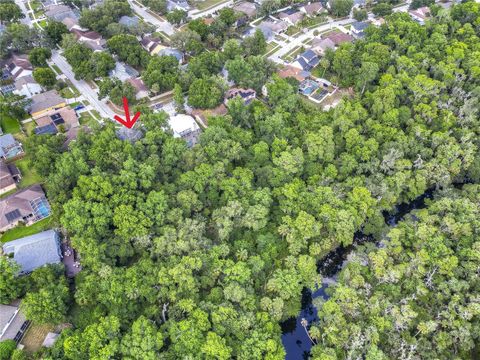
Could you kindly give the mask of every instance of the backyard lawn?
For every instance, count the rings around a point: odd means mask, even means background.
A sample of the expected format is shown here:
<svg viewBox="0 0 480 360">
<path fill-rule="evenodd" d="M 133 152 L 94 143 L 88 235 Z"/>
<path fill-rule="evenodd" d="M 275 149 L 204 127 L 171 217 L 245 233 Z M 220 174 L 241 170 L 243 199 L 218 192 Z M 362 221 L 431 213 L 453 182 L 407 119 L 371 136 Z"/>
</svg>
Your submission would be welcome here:
<svg viewBox="0 0 480 360">
<path fill-rule="evenodd" d="M 1 119 L 1 126 L 4 133 L 8 133 L 13 134 L 20 132 L 20 124 L 18 120 L 14 118 L 1 114 L 0 113 Z"/>
<path fill-rule="evenodd" d="M 50 216 L 41 220 L 30 226 L 18 226 L 12 229 L 7 231 L 2 235 L 0 235 L 0 242 L 6 242 L 11 241 L 16 239 L 34 234 L 48 229 L 52 227 L 53 220 L 52 216 Z"/>
<path fill-rule="evenodd" d="M 43 181 L 42 177 L 35 172 L 31 165 L 28 155 L 22 159 L 15 162 L 15 164 L 19 169 L 21 173 L 22 177 L 19 186 L 20 188 L 24 188 L 29 186 Z"/>
</svg>

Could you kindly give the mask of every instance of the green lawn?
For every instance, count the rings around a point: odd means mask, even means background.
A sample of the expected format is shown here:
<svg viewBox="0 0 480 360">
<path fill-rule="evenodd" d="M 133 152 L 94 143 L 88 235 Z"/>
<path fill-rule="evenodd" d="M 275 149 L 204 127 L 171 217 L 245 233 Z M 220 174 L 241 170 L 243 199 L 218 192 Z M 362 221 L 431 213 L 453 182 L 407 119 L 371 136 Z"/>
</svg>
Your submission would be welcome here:
<svg viewBox="0 0 480 360">
<path fill-rule="evenodd" d="M 21 173 L 22 177 L 19 186 L 20 188 L 24 188 L 34 184 L 39 183 L 43 181 L 42 177 L 32 168 L 30 160 L 28 155 L 22 159 L 15 162 L 15 164 L 19 169 Z"/>
<path fill-rule="evenodd" d="M 20 132 L 20 124 L 18 120 L 9 116 L 4 115 L 0 113 L 1 119 L 1 126 L 4 133 L 16 134 L 16 133 Z"/>
<path fill-rule="evenodd" d="M 30 121 L 30 122 L 22 124 L 24 131 L 27 135 L 27 136 L 31 136 L 33 133 L 34 129 L 36 126 L 35 122 L 34 121 Z"/>
<path fill-rule="evenodd" d="M 48 23 L 46 19 L 45 19 L 43 20 L 42 20 L 39 22 L 37 23 L 43 28 L 45 28 L 47 24 Z"/>
<path fill-rule="evenodd" d="M 62 72 L 58 66 L 54 64 L 54 65 L 51 66 L 59 76 L 60 74 L 61 76 Z"/>
<path fill-rule="evenodd" d="M 204 10 L 211 7 L 218 5 L 224 2 L 229 1 L 227 0 L 205 0 L 203 1 L 195 1 L 195 7 L 196 7 L 200 10 Z"/>
<path fill-rule="evenodd" d="M 76 95 L 69 87 L 65 88 L 60 91 L 60 95 L 64 98 L 66 99 L 70 99 L 76 97 Z"/>
<path fill-rule="evenodd" d="M 88 126 L 94 123 L 97 123 L 97 121 L 88 111 L 81 113 L 81 114 L 79 118 L 79 123 L 82 125 L 86 125 Z"/>
<path fill-rule="evenodd" d="M 20 225 L 12 229 L 7 231 L 2 235 L 0 237 L 0 242 L 5 242 L 17 239 L 23 237 L 31 235 L 46 230 L 52 226 L 53 221 L 53 217 L 51 215 L 50 217 L 43 219 L 32 225 L 28 226 Z"/>
</svg>

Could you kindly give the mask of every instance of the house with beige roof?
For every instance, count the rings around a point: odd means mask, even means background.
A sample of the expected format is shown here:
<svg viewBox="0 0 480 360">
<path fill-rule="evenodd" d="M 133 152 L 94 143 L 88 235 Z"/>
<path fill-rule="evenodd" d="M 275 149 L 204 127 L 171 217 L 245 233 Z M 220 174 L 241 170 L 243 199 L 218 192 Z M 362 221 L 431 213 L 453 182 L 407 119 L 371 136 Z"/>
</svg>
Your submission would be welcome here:
<svg viewBox="0 0 480 360">
<path fill-rule="evenodd" d="M 3 232 L 16 226 L 20 223 L 23 223 L 28 226 L 33 224 L 38 221 L 49 216 L 51 212 L 50 207 L 42 188 L 40 185 L 36 184 L 24 189 L 4 198 L 0 199 L 0 232 Z"/>
<path fill-rule="evenodd" d="M 51 90 L 46 92 L 38 94 L 33 96 L 30 111 L 30 113 L 34 119 L 38 118 L 43 116 L 50 111 L 59 109 L 64 107 L 67 105 L 65 100 L 54 90 Z"/>
</svg>

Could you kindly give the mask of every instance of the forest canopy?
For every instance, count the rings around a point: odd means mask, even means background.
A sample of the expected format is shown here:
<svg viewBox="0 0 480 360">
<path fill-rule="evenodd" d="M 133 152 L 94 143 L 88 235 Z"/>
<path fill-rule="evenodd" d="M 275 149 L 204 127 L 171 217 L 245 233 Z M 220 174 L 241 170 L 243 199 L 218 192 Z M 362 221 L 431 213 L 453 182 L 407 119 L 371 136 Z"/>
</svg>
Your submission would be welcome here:
<svg viewBox="0 0 480 360">
<path fill-rule="evenodd" d="M 403 13 L 393 13 L 380 28 L 368 27 L 365 38 L 326 54 L 325 73 L 356 94 L 325 113 L 301 98 L 290 82 L 272 75 L 274 69 L 259 56 L 240 57 L 234 54 L 226 63 L 233 81 L 260 89 L 259 78 L 266 83 L 268 98 L 243 107 L 234 101 L 226 116 L 211 117 L 198 145 L 190 149 L 168 131 L 166 113 L 142 113 L 144 137 L 134 143 L 118 139 L 112 123 L 89 134 L 81 133 L 69 150 L 58 155 L 44 184 L 59 225 L 68 233 L 84 267 L 75 280 L 75 328 L 64 332 L 53 348 L 44 352 L 47 359 L 163 358 L 170 359 L 285 359 L 279 322 L 300 313 L 302 288 L 318 289 L 323 284 L 316 265 L 333 249 L 351 244 L 355 233 L 359 231 L 389 245 L 363 247 L 341 274 L 328 300 L 319 307 L 319 322 L 309 329 L 316 344 L 311 352 L 315 359 L 365 358 L 370 359 L 469 359 L 479 341 L 478 218 L 478 185 L 465 185 L 465 190 L 452 190 L 452 185 L 480 180 L 479 134 L 480 84 L 480 4 L 467 2 L 441 12 L 423 27 Z M 148 86 L 172 90 L 179 76 L 175 58 L 153 58 L 147 65 L 144 79 Z M 428 207 L 387 232 L 383 214 L 433 189 L 440 194 Z M 82 66 L 96 65 L 99 76 L 106 72 L 111 62 L 74 45 L 65 53 Z M 198 61 L 200 73 L 216 67 L 221 59 L 206 56 Z M 62 317 L 69 300 L 63 285 L 50 289 L 61 297 Z M 107 2 L 102 9 L 84 13 L 83 21 L 101 16 L 115 2 Z M 200 90 L 209 89 L 214 81 L 207 78 L 195 83 Z M 259 77 L 247 78 L 239 69 L 247 69 Z M 119 17 L 121 6 L 108 16 Z"/>
</svg>

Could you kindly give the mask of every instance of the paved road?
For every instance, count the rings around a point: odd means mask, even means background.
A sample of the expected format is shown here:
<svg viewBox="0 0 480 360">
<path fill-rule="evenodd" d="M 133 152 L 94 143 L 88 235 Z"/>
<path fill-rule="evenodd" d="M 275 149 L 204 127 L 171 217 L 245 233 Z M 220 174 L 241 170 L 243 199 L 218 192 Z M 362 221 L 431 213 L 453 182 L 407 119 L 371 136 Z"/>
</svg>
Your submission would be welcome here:
<svg viewBox="0 0 480 360">
<path fill-rule="evenodd" d="M 23 0 L 15 0 L 15 2 L 20 8 L 25 16 L 24 18 L 20 20 L 21 22 L 22 23 L 29 26 L 29 27 L 33 27 L 33 25 L 28 14 L 28 9 L 27 9 Z"/>
<path fill-rule="evenodd" d="M 103 100 L 98 100 L 98 96 L 97 91 L 92 89 L 84 80 L 76 80 L 73 72 L 70 66 L 64 58 L 60 55 L 58 50 L 53 50 L 51 61 L 57 65 L 60 69 L 78 90 L 89 103 L 100 113 L 101 117 L 112 119 L 115 114 L 107 105 Z"/>
<path fill-rule="evenodd" d="M 231 0 L 226 2 L 205 10 L 206 11 L 199 11 L 198 9 L 190 10 L 188 14 L 190 18 L 195 19 L 203 17 L 206 17 L 213 14 L 219 10 L 225 7 L 233 5 L 233 1 Z"/>
<path fill-rule="evenodd" d="M 156 17 L 147 12 L 147 8 L 139 6 L 134 2 L 132 0 L 128 0 L 130 5 L 138 15 L 146 21 L 152 24 L 158 28 L 158 31 L 162 31 L 168 35 L 172 35 L 176 32 L 174 28 L 169 22 L 160 20 Z"/>
<path fill-rule="evenodd" d="M 345 25 L 356 21 L 352 19 L 342 19 L 344 20 L 333 21 L 310 30 L 295 38 L 292 37 L 292 41 L 290 43 L 286 43 L 281 46 L 278 51 L 269 56 L 269 59 L 277 63 L 284 64 L 286 63 L 280 58 L 292 51 L 296 47 L 301 46 L 303 42 L 307 41 L 309 39 L 314 37 L 314 32 L 320 32 L 325 31 L 331 29 L 340 25 Z"/>
<path fill-rule="evenodd" d="M 346 25 L 355 21 L 354 19 L 351 18 L 347 19 L 339 20 L 335 21 L 331 21 L 327 24 L 314 28 L 294 39 L 289 43 L 281 43 L 282 46 L 276 52 L 269 56 L 269 59 L 277 63 L 282 64 L 286 64 L 286 62 L 280 58 L 292 51 L 295 47 L 303 45 L 302 43 L 314 37 L 313 33 L 316 31 L 320 32 L 340 26 Z M 397 7 L 392 10 L 395 12 L 407 12 L 411 1 L 407 0 L 407 3 L 401 6 Z M 372 13 L 368 13 L 369 20 L 373 20 L 375 17 Z"/>
</svg>

